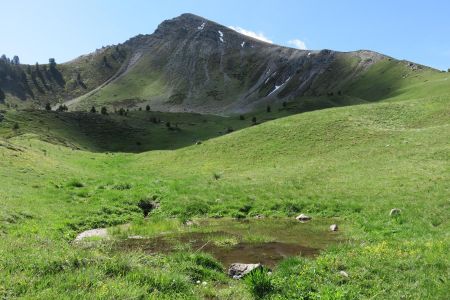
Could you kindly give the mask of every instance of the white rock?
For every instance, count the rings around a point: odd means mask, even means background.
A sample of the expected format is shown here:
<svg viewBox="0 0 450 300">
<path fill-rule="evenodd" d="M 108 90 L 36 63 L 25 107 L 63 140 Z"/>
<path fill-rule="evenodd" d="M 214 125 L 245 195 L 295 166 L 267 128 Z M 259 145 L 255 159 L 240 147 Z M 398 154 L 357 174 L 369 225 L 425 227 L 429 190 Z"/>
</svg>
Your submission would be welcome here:
<svg viewBox="0 0 450 300">
<path fill-rule="evenodd" d="M 99 228 L 97 229 L 93 229 L 82 232 L 83 233 L 78 234 L 74 241 L 75 242 L 79 242 L 87 238 L 96 237 L 102 238 L 106 238 L 108 237 L 108 233 L 106 228 Z"/>
<path fill-rule="evenodd" d="M 339 272 L 340 275 L 347 278 L 349 277 L 348 273 L 342 270 L 342 271 Z"/>
<path fill-rule="evenodd" d="M 338 225 L 337 224 L 333 224 L 330 226 L 330 230 L 333 231 L 338 231 Z"/>
<path fill-rule="evenodd" d="M 240 279 L 255 269 L 264 267 L 260 263 L 256 264 L 255 264 L 234 263 L 229 267 L 228 274 L 229 276 L 235 279 Z"/>
<path fill-rule="evenodd" d="M 391 208 L 390 215 L 391 216 L 396 216 L 400 214 L 401 212 L 402 211 L 398 208 L 393 208 L 392 210 Z"/>
<path fill-rule="evenodd" d="M 306 222 L 311 220 L 312 218 L 309 216 L 304 214 L 300 214 L 300 215 L 296 217 L 296 221 L 297 220 L 301 222 Z"/>
</svg>

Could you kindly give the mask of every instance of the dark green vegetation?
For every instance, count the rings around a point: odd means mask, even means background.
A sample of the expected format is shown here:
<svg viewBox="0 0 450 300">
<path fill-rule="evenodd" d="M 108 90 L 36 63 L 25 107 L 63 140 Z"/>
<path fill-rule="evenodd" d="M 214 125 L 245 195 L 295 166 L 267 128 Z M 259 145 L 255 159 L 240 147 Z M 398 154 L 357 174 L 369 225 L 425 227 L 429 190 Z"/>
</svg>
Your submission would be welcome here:
<svg viewBox="0 0 450 300">
<path fill-rule="evenodd" d="M 60 103 L 82 95 L 90 91 L 99 86 L 118 72 L 121 65 L 125 63 L 128 54 L 126 46 L 120 45 L 112 47 L 106 47 L 98 50 L 94 53 L 80 57 L 67 63 L 57 64 L 54 59 L 50 59 L 48 64 L 23 65 L 15 63 L 4 56 L 0 59 L 0 106 L 17 107 L 40 108 L 44 107 L 47 103 Z M 1 97 L 4 93 L 5 97 Z"/>
</svg>

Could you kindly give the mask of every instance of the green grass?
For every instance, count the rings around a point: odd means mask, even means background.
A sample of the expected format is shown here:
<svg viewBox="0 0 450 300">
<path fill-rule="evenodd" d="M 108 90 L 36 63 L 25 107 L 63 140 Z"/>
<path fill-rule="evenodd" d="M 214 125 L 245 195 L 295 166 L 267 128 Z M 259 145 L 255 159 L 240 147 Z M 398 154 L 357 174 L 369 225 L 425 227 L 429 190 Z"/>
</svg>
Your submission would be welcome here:
<svg viewBox="0 0 450 300">
<path fill-rule="evenodd" d="M 292 217 L 301 212 L 317 218 L 335 218 L 347 241 L 326 250 L 316 259 L 292 258 L 281 264 L 270 277 L 271 296 L 275 299 L 402 299 L 445 299 L 448 293 L 450 264 L 448 254 L 450 244 L 448 219 L 450 188 L 450 117 L 449 95 L 416 100 L 398 101 L 329 109 L 290 116 L 211 139 L 206 134 L 203 143 L 174 150 L 161 150 L 139 153 L 97 153 L 86 150 L 102 151 L 91 138 L 71 136 L 79 130 L 64 122 L 70 115 L 61 114 L 59 119 L 48 125 L 51 133 L 47 140 L 43 133 L 32 128 L 43 118 L 46 123 L 56 115 L 30 111 L 31 122 L 27 122 L 27 112 L 8 112 L 0 130 L 3 138 L 0 143 L 0 235 L 0 296 L 6 298 L 52 299 L 57 298 L 186 298 L 252 299 L 251 290 L 243 283 L 228 279 L 212 258 L 185 250 L 173 254 L 149 256 L 138 251 L 122 254 L 113 253 L 107 240 L 94 247 L 75 247 L 70 242 L 80 231 L 131 222 L 137 233 L 156 233 L 179 229 L 180 219 L 242 215 L 247 218 L 259 214 L 272 217 Z M 138 206 L 139 200 L 158 198 L 161 207 L 145 222 Z M 402 210 L 398 217 L 389 217 L 389 211 L 396 206 Z M 10 124 L 19 122 L 19 132 L 12 132 Z M 83 150 L 64 146 L 68 141 Z M 142 122 L 137 111 L 136 119 L 128 122 Z M 112 116 L 111 123 L 120 120 L 120 116 Z M 343 277 L 339 271 L 346 271 L 350 277 Z M 207 285 L 197 284 L 196 280 L 207 281 Z M 160 129 L 161 136 L 170 132 Z M 415 91 L 413 99 L 422 94 Z M 213 174 L 221 174 L 217 181 Z"/>
</svg>

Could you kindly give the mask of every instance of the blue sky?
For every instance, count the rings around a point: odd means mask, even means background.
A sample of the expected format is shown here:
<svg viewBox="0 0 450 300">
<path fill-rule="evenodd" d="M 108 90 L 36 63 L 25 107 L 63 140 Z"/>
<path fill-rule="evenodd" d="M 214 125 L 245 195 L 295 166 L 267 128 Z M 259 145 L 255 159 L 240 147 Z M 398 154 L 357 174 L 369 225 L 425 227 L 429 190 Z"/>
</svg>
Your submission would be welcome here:
<svg viewBox="0 0 450 300">
<path fill-rule="evenodd" d="M 366 49 L 374 50 L 401 59 L 405 59 L 442 69 L 450 69 L 450 1 L 444 0 L 389 0 L 366 1 L 362 0 L 288 0 L 284 1 L 268 0 L 251 1 L 247 0 L 167 0 L 163 1 L 137 0 L 80 0 L 76 1 L 52 0 L 2 0 L 0 7 L 2 11 L 0 22 L 0 54 L 4 53 L 10 57 L 17 54 L 23 63 L 46 62 L 49 57 L 55 57 L 58 62 L 63 62 L 93 51 L 103 45 L 120 43 L 137 34 L 152 33 L 161 21 L 189 12 L 199 15 L 227 26 L 239 27 L 262 35 L 277 44 L 296 46 L 303 46 L 302 41 L 308 49 L 321 49 L 325 48 L 343 51 Z"/>
</svg>

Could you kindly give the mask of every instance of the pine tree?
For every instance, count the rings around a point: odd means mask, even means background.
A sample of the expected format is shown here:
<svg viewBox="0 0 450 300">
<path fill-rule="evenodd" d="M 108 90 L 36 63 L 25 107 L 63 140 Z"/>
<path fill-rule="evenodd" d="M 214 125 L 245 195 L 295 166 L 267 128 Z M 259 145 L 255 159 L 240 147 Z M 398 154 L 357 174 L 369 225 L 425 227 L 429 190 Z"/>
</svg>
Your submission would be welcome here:
<svg viewBox="0 0 450 300">
<path fill-rule="evenodd" d="M 56 62 L 54 58 L 49 58 L 49 64 L 50 70 L 52 70 L 56 68 Z"/>
<path fill-rule="evenodd" d="M 149 105 L 146 106 L 146 110 L 148 113 L 151 109 Z"/>
<path fill-rule="evenodd" d="M 102 107 L 101 110 L 101 114 L 103 115 L 107 115 L 108 113 L 107 112 L 107 108 L 106 107 Z"/>
<path fill-rule="evenodd" d="M 17 65 L 21 64 L 20 63 L 20 60 L 18 56 L 16 55 L 13 57 L 12 64 Z"/>
<path fill-rule="evenodd" d="M 91 110 L 89 111 L 92 113 L 96 113 L 97 112 L 95 106 L 92 106 Z"/>
<path fill-rule="evenodd" d="M 266 109 L 267 113 L 270 113 L 271 112 L 271 108 L 269 104 Z"/>
<path fill-rule="evenodd" d="M 47 111 L 51 111 L 51 104 L 47 102 L 45 106 L 45 110 Z"/>
<path fill-rule="evenodd" d="M 0 101 L 4 102 L 2 101 L 4 101 L 6 97 L 5 94 L 1 88 L 0 89 Z"/>
</svg>

